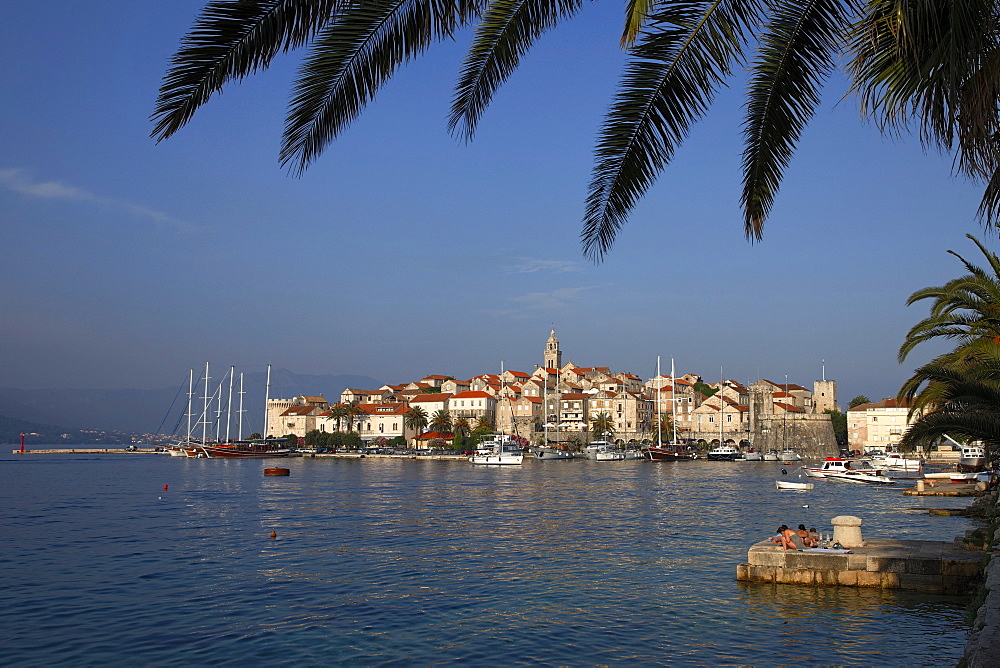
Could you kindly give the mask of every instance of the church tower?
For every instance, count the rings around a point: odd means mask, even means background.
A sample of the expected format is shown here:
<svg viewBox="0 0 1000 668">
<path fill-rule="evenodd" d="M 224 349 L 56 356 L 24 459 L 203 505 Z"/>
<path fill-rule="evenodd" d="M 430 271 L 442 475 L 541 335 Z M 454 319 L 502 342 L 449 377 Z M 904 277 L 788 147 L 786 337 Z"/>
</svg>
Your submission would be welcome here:
<svg viewBox="0 0 1000 668">
<path fill-rule="evenodd" d="M 544 364 L 546 368 L 560 369 L 562 365 L 561 356 L 561 351 L 559 348 L 559 342 L 555 335 L 553 328 L 547 341 L 544 356 Z"/>
</svg>

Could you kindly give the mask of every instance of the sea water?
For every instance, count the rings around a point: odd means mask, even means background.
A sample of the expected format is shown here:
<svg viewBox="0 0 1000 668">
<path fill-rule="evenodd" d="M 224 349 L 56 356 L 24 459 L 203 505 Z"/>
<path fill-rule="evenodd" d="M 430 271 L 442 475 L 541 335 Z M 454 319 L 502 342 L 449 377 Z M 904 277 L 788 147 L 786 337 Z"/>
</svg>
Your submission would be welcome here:
<svg viewBox="0 0 1000 668">
<path fill-rule="evenodd" d="M 964 599 L 908 592 L 738 583 L 734 573 L 752 543 L 767 537 L 782 523 L 831 530 L 830 518 L 843 514 L 860 516 L 866 537 L 950 540 L 974 525 L 962 517 L 932 517 L 915 509 L 929 500 L 903 496 L 900 490 L 817 481 L 811 492 L 777 491 L 775 478 L 798 480 L 796 468 L 773 462 L 536 461 L 510 467 L 478 467 L 463 461 L 380 459 L 198 460 L 149 455 L 26 455 L 0 455 L 3 548 L 0 552 L 0 665 L 246 665 L 291 664 L 408 665 L 412 664 L 695 665 L 954 665 L 965 643 Z M 278 465 L 292 469 L 290 477 L 264 477 L 263 468 Z M 934 507 L 962 507 L 966 499 L 933 499 Z"/>
</svg>

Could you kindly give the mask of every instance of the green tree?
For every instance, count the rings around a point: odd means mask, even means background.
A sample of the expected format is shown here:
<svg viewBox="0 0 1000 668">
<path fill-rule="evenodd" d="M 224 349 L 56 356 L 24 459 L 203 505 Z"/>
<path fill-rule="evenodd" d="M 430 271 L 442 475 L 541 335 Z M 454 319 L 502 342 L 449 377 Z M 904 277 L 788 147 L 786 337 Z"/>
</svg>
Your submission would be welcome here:
<svg viewBox="0 0 1000 668">
<path fill-rule="evenodd" d="M 456 436 L 467 437 L 471 434 L 471 427 L 467 418 L 461 417 L 455 419 L 453 425 L 453 429 L 456 435 Z"/>
<path fill-rule="evenodd" d="M 848 433 L 847 424 L 847 415 L 835 409 L 827 409 L 822 412 L 831 416 L 831 422 L 838 445 L 846 445 Z M 864 403 L 871 403 L 869 402 L 861 402 Z"/>
<path fill-rule="evenodd" d="M 849 409 L 852 409 L 858 406 L 868 403 L 872 403 L 871 399 L 864 395 L 858 395 L 849 402 Z"/>
<path fill-rule="evenodd" d="M 914 131 L 924 143 L 952 154 L 955 172 L 987 184 L 979 211 L 990 223 L 1000 210 L 1000 178 L 995 138 L 1000 127 L 998 12 L 995 2 L 927 0 L 813 0 L 625 1 L 621 43 L 629 58 L 599 135 L 583 223 L 582 243 L 587 254 L 600 259 L 610 248 L 630 212 L 667 165 L 692 128 L 737 73 L 747 72 L 741 205 L 747 238 L 759 239 L 784 174 L 805 126 L 817 111 L 823 89 L 839 63 L 843 63 L 850 91 L 858 96 L 862 113 L 889 134 Z M 153 116 L 153 136 L 162 141 L 178 130 L 224 85 L 266 68 L 280 52 L 307 48 L 291 97 L 280 153 L 281 164 L 300 174 L 349 126 L 397 69 L 438 41 L 449 41 L 467 31 L 473 36 L 452 100 L 449 130 L 470 140 L 495 91 L 511 74 L 542 33 L 575 15 L 585 5 L 578 0 L 525 3 L 457 0 L 345 4 L 337 0 L 211 0 L 188 32 L 162 81 Z"/>
<path fill-rule="evenodd" d="M 707 398 L 712 396 L 718 392 L 718 388 L 713 388 L 707 384 L 701 381 L 696 381 L 692 386 L 693 390 L 702 394 Z"/>
<path fill-rule="evenodd" d="M 345 418 L 349 432 L 353 431 L 353 425 L 362 421 L 366 414 L 359 401 L 357 400 L 352 400 L 344 404 L 345 414 Z"/>
<path fill-rule="evenodd" d="M 432 431 L 447 432 L 451 432 L 453 427 L 452 423 L 452 419 L 448 410 L 443 408 L 436 411 L 432 416 L 430 422 L 430 427 Z"/>
<path fill-rule="evenodd" d="M 486 416 L 481 416 L 477 418 L 475 426 L 471 432 L 471 436 L 477 443 L 493 433 L 494 429 L 493 423 Z"/>
<path fill-rule="evenodd" d="M 339 402 L 331 406 L 328 412 L 330 420 L 335 421 L 337 432 L 341 429 L 343 424 L 347 419 L 349 415 L 348 408 L 342 403 Z"/>
<path fill-rule="evenodd" d="M 602 437 L 606 435 L 613 435 L 615 431 L 615 423 L 613 418 L 609 413 L 603 412 L 596 415 L 591 418 L 591 430 L 594 436 L 598 437 Z"/>
<path fill-rule="evenodd" d="M 415 433 L 415 436 L 424 431 L 428 424 L 428 420 L 426 412 L 422 407 L 414 406 L 408 409 L 404 415 L 404 422 L 405 426 Z"/>
</svg>

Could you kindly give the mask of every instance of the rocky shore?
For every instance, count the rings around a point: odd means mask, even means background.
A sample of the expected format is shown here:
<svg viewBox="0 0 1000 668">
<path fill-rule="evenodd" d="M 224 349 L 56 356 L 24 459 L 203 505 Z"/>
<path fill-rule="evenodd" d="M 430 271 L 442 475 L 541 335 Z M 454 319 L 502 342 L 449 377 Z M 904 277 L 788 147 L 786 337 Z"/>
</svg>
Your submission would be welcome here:
<svg viewBox="0 0 1000 668">
<path fill-rule="evenodd" d="M 989 551 L 989 561 L 985 569 L 985 597 L 977 612 L 970 637 L 967 642 L 964 654 L 966 665 L 970 668 L 997 668 L 1000 664 L 1000 525 L 1000 505 L 998 505 L 998 491 L 995 490 L 974 503 L 970 509 L 986 521 L 990 522 L 988 532 L 993 533 L 985 538 Z"/>
</svg>

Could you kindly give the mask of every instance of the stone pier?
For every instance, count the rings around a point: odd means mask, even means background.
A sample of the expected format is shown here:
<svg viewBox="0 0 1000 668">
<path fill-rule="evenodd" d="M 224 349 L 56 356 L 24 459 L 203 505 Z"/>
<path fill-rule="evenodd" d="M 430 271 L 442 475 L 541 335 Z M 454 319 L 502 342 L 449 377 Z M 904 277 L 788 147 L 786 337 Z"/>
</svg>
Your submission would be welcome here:
<svg viewBox="0 0 1000 668">
<path fill-rule="evenodd" d="M 819 586 L 845 586 L 911 590 L 929 593 L 968 594 L 977 590 L 983 576 L 983 552 L 964 550 L 950 542 L 883 539 L 864 539 L 864 547 L 852 547 L 849 554 L 786 550 L 769 540 L 755 544 L 748 550 L 748 562 L 737 566 L 737 580 L 753 582 L 799 584 Z"/>
</svg>

